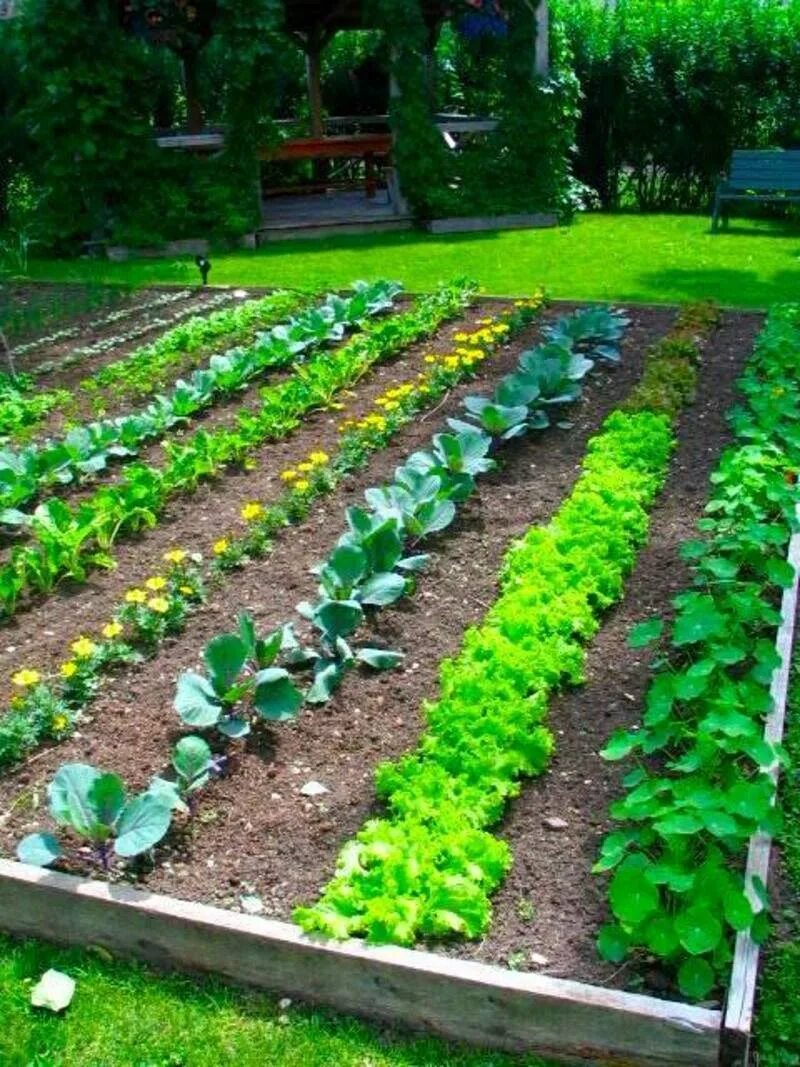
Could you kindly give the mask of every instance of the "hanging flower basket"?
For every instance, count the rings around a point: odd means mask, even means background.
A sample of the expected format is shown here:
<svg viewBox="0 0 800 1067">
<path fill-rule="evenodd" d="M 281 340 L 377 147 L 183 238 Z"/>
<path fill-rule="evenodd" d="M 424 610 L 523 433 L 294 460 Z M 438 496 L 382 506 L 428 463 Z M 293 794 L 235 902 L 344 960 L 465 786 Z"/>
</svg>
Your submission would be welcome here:
<svg viewBox="0 0 800 1067">
<path fill-rule="evenodd" d="M 455 24 L 459 33 L 466 38 L 471 39 L 490 36 L 504 36 L 508 31 L 507 16 L 497 0 L 464 0 L 471 10 L 457 19 Z"/>
</svg>

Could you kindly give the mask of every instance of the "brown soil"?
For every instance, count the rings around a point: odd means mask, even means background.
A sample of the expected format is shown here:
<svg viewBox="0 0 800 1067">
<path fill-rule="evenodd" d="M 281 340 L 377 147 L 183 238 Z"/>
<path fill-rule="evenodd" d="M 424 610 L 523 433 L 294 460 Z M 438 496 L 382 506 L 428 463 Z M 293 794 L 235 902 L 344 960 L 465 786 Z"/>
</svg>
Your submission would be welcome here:
<svg viewBox="0 0 800 1067">
<path fill-rule="evenodd" d="M 321 710 L 308 711 L 292 727 L 257 737 L 237 759 L 235 773 L 212 788 L 204 808 L 219 815 L 205 827 L 197 844 L 197 872 L 186 871 L 181 893 L 231 902 L 230 876 L 252 881 L 276 913 L 285 914 L 295 902 L 311 895 L 327 874 L 338 844 L 358 827 L 373 806 L 372 773 L 376 761 L 414 745 L 420 726 L 418 711 L 422 698 L 434 692 L 438 661 L 458 648 L 464 627 L 480 618 L 496 593 L 496 572 L 509 539 L 533 522 L 546 520 L 571 487 L 588 437 L 637 380 L 645 346 L 669 326 L 673 314 L 666 310 L 636 312 L 620 367 L 602 367 L 592 380 L 585 399 L 570 413 L 574 428 L 522 441 L 508 449 L 504 469 L 482 483 L 480 494 L 464 509 L 459 524 L 433 546 L 436 556 L 415 598 L 379 615 L 380 636 L 408 653 L 406 670 L 380 675 L 351 675 L 334 701 Z M 176 674 L 195 662 L 205 641 L 231 624 L 237 609 L 249 609 L 264 630 L 291 617 L 295 603 L 315 590 L 308 568 L 325 555 L 342 530 L 345 506 L 359 499 L 364 488 L 387 478 L 404 455 L 423 445 L 458 411 L 460 396 L 476 387 L 468 384 L 455 392 L 440 410 L 408 427 L 392 447 L 374 457 L 371 467 L 318 505 L 307 522 L 280 540 L 270 558 L 231 575 L 179 638 L 166 644 L 152 663 L 117 676 L 95 703 L 91 727 L 0 783 L 0 812 L 15 798 L 20 786 L 43 782 L 64 760 L 85 759 L 114 768 L 137 784 L 160 768 L 177 729 L 172 702 Z M 51 599 L 45 610 L 20 619 L 8 638 L 16 647 L 2 657 L 0 671 L 41 659 L 45 650 L 60 649 L 82 629 L 89 630 L 107 617 L 107 606 L 129 585 L 151 572 L 163 549 L 179 542 L 202 548 L 227 528 L 223 517 L 232 497 L 238 510 L 240 482 L 258 485 L 258 475 L 226 477 L 224 485 L 202 489 L 179 520 L 150 532 L 141 544 L 121 545 L 118 574 L 98 577 L 91 588 Z M 298 440 L 306 437 L 303 450 L 325 441 L 311 419 L 289 445 L 271 446 L 270 478 L 284 465 L 283 447 L 296 457 Z M 303 802 L 296 791 L 312 775 L 332 789 L 324 804 Z M 531 338 L 524 338 L 492 361 L 493 375 L 509 370 Z M 176 888 L 169 866 L 151 874 L 151 885 Z M 25 817 L 20 805 L 2 841 L 9 848 Z M 220 868 L 220 880 L 208 881 L 208 857 Z M 331 416 L 322 414 L 316 423 L 332 424 Z"/>
<path fill-rule="evenodd" d="M 497 569 L 510 540 L 535 523 L 546 522 L 572 487 L 588 438 L 638 379 L 644 348 L 671 325 L 669 310 L 636 308 L 619 368 L 600 367 L 569 417 L 573 428 L 511 443 L 501 471 L 485 479 L 455 525 L 430 546 L 434 556 L 415 597 L 379 614 L 375 628 L 381 640 L 407 652 L 405 669 L 381 674 L 351 674 L 327 707 L 305 711 L 291 726 L 261 733 L 237 750 L 227 775 L 208 789 L 193 837 L 162 848 L 158 867 L 141 876 L 150 889 L 236 908 L 243 893 L 258 893 L 268 914 L 287 919 L 294 904 L 311 900 L 331 873 L 338 849 L 376 809 L 372 777 L 376 763 L 413 747 L 420 732 L 420 704 L 435 695 L 439 660 L 458 651 L 465 627 L 479 620 L 495 597 Z M 517 858 L 509 880 L 497 896 L 495 925 L 483 944 L 453 947 L 456 954 L 506 962 L 518 953 L 539 952 L 551 961 L 547 972 L 602 982 L 609 974 L 595 962 L 591 935 L 603 917 L 602 886 L 589 873 L 609 800 L 619 789 L 619 768 L 604 766 L 595 753 L 615 726 L 636 721 L 647 676 L 646 659 L 624 646 L 628 625 L 652 610 L 661 611 L 686 578 L 677 562 L 677 543 L 688 535 L 707 495 L 707 475 L 726 436 L 722 413 L 732 400 L 731 384 L 759 323 L 755 316 L 729 316 L 706 354 L 697 405 L 686 416 L 668 487 L 653 517 L 652 538 L 629 582 L 627 599 L 609 619 L 590 650 L 587 686 L 555 702 L 551 714 L 560 747 L 550 773 L 525 789 L 502 828 Z M 164 766 L 170 745 L 178 735 L 172 703 L 176 674 L 196 663 L 204 642 L 231 625 L 237 610 L 249 610 L 264 631 L 292 617 L 295 602 L 315 592 L 308 568 L 324 556 L 342 531 L 344 506 L 359 499 L 364 488 L 389 477 L 399 460 L 426 442 L 457 409 L 461 388 L 435 413 L 411 426 L 361 474 L 316 507 L 308 521 L 279 540 L 270 557 L 228 577 L 180 637 L 165 644 L 151 663 L 121 673 L 108 683 L 82 733 L 0 781 L 1 849 L 8 850 L 37 821 L 29 803 L 60 763 L 83 759 L 119 772 L 136 787 Z M 43 618 L 48 647 L 72 638 L 87 619 L 102 619 L 86 593 L 55 600 L 53 622 L 49 609 L 21 622 L 27 646 L 41 652 Z M 236 477 L 195 497 L 194 510 L 167 532 L 153 531 L 159 545 L 205 541 L 204 522 L 218 535 Z M 120 555 L 121 589 L 150 571 L 156 544 Z M 310 778 L 322 782 L 330 792 L 312 802 L 299 793 Z M 570 823 L 562 832 L 545 831 L 541 819 L 560 814 Z M 497 375 L 516 362 L 518 344 L 492 364 Z M 319 443 L 330 416 L 322 414 L 308 431 L 311 444 Z M 28 649 L 3 656 L 3 671 L 29 660 Z M 536 911 L 532 922 L 520 917 L 520 900 L 531 901 Z"/>
<path fill-rule="evenodd" d="M 36 348 L 17 357 L 16 366 L 19 371 L 31 371 L 43 362 L 63 358 L 75 349 L 118 334 L 145 323 L 150 318 L 165 316 L 188 307 L 209 294 L 209 290 L 187 286 L 164 286 L 141 289 L 106 308 L 98 308 L 80 315 L 71 315 L 52 322 L 37 334 L 44 337 L 66 327 L 79 329 L 79 334 Z M 40 381 L 47 388 L 62 387 L 66 388 L 93 370 L 118 357 L 130 348 L 146 343 L 149 337 L 147 332 L 128 344 L 94 357 L 87 357 L 69 367 L 40 374 Z M 160 307 L 150 308 L 144 306 L 161 294 L 184 289 L 190 290 L 190 295 L 182 300 Z M 64 300 L 70 301 L 70 285 L 30 286 L 38 291 L 47 288 L 55 305 Z M 93 327 L 92 323 L 121 308 L 136 308 L 130 316 L 100 327 Z M 37 339 L 33 336 L 17 339 L 8 338 L 10 344 L 27 344 Z M 164 328 L 156 325 L 152 333 Z"/>
<path fill-rule="evenodd" d="M 115 545 L 116 570 L 93 573 L 86 584 L 63 583 L 51 597 L 20 606 L 13 619 L 0 624 L 0 678 L 7 676 L 18 662 L 35 659 L 36 665 L 51 666 L 63 658 L 68 645 L 81 632 L 96 631 L 108 618 L 126 590 L 161 570 L 163 552 L 180 545 L 210 557 L 213 543 L 229 531 L 243 532 L 240 508 L 248 500 L 275 501 L 284 489 L 279 472 L 306 457 L 314 448 L 333 453 L 338 440 L 337 426 L 343 417 L 354 417 L 371 409 L 373 400 L 393 384 L 413 379 L 425 367 L 423 357 L 427 352 L 451 350 L 453 334 L 489 312 L 496 305 L 483 303 L 470 310 L 461 320 L 443 328 L 433 340 L 409 347 L 399 358 L 377 367 L 352 390 L 337 398 L 347 406 L 344 412 L 319 411 L 306 418 L 294 433 L 282 440 L 266 444 L 253 454 L 255 469 L 248 472 L 234 467 L 213 481 L 203 483 L 194 494 L 175 498 L 167 507 L 156 527 Z M 517 347 L 491 359 L 480 376 L 493 376 L 494 366 L 510 365 L 521 348 Z M 456 395 L 475 389 L 476 385 L 464 385 Z M 530 343 L 531 334 L 519 344 Z"/>
</svg>

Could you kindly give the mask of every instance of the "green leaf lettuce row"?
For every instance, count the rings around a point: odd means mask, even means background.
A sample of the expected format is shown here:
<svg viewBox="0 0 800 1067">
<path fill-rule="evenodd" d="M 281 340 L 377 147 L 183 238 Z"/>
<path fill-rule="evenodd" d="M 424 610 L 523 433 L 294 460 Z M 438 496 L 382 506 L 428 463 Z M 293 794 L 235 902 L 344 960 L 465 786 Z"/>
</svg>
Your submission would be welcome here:
<svg viewBox="0 0 800 1067">
<path fill-rule="evenodd" d="M 489 896 L 509 868 L 509 848 L 485 831 L 501 816 L 507 799 L 518 791 L 520 775 L 542 773 L 549 761 L 554 742 L 544 723 L 550 694 L 566 680 L 581 681 L 584 656 L 582 645 L 596 630 L 598 613 L 620 595 L 622 582 L 647 531 L 646 511 L 663 481 L 674 441 L 668 420 L 659 414 L 613 414 L 590 445 L 581 477 L 549 527 L 533 529 L 508 552 L 502 575 L 503 591 L 482 624 L 467 631 L 460 655 L 441 664 L 439 699 L 425 707 L 427 727 L 415 752 L 378 769 L 377 788 L 389 808 L 387 819 L 371 822 L 342 850 L 335 874 L 316 905 L 296 910 L 295 918 L 306 930 L 408 944 L 424 936 L 479 936 L 488 927 L 491 911 Z M 647 882 L 645 897 L 654 908 L 659 891 Z"/>
</svg>

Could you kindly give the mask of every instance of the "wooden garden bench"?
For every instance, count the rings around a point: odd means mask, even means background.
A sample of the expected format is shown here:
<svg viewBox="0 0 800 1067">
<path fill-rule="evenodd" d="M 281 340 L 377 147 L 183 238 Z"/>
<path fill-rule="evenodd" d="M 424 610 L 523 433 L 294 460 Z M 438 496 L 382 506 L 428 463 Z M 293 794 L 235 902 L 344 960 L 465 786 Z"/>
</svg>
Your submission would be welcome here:
<svg viewBox="0 0 800 1067">
<path fill-rule="evenodd" d="M 712 217 L 712 232 L 718 232 L 720 218 L 726 228 L 729 221 L 729 204 L 734 201 L 800 203 L 800 150 L 735 150 L 733 154 L 727 178 L 721 181 L 716 191 Z"/>
</svg>

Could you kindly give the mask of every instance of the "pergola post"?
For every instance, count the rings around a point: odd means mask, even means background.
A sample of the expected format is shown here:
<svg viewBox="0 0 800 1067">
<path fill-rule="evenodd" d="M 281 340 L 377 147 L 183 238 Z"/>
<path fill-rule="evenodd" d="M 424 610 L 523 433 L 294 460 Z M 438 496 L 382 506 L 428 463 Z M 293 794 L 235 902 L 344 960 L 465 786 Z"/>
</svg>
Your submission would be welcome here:
<svg viewBox="0 0 800 1067">
<path fill-rule="evenodd" d="M 311 133 L 312 137 L 321 137 L 324 133 L 324 127 L 322 109 L 321 71 L 322 67 L 321 59 L 324 42 L 318 33 L 308 34 L 305 46 L 308 98 L 309 102 Z"/>
<path fill-rule="evenodd" d="M 545 78 L 549 76 L 550 68 L 549 29 L 549 9 L 548 0 L 540 0 L 536 12 L 536 33 L 534 67 L 535 74 L 540 77 Z"/>
</svg>

